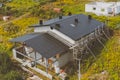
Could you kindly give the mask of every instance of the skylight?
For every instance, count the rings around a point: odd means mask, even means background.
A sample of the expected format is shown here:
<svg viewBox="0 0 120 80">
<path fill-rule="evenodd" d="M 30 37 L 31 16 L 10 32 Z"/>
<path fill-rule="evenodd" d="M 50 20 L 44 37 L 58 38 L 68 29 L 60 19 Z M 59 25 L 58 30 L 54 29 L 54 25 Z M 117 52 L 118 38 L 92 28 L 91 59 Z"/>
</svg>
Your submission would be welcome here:
<svg viewBox="0 0 120 80">
<path fill-rule="evenodd" d="M 69 24 L 71 25 L 69 26 L 76 27 L 76 25 L 74 24 Z"/>
</svg>

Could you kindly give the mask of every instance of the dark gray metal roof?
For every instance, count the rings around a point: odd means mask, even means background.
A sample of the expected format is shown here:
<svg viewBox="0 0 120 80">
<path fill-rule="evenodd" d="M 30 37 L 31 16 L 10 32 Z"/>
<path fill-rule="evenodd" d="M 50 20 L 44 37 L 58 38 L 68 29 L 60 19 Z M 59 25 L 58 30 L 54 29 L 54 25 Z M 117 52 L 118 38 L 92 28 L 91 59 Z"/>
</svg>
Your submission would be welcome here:
<svg viewBox="0 0 120 80">
<path fill-rule="evenodd" d="M 81 14 L 77 14 L 79 15 L 66 16 L 68 17 L 63 16 L 63 19 L 59 19 L 59 18 L 49 20 L 43 23 L 45 24 L 42 25 L 48 25 L 54 28 L 55 28 L 69 37 L 74 40 L 77 40 L 84 36 L 88 35 L 89 34 L 95 30 L 97 28 L 99 27 L 97 26 L 102 27 L 102 25 L 103 23 L 96 20 L 92 18 L 90 19 L 88 19 L 88 16 Z M 57 29 L 55 25 L 57 24 L 60 24 L 60 27 L 58 28 Z M 75 23 L 75 19 L 78 19 L 78 23 Z"/>
<path fill-rule="evenodd" d="M 24 42 L 37 36 L 39 35 L 37 34 L 28 34 L 26 35 L 12 39 L 12 40 L 9 41 L 13 42 Z"/>
<path fill-rule="evenodd" d="M 59 54 L 64 52 L 70 48 L 53 37 L 46 33 L 40 33 L 38 34 L 33 34 L 31 35 L 31 34 L 23 36 L 24 37 L 21 37 L 11 40 L 13 42 L 23 42 L 24 41 L 27 46 L 32 47 L 35 51 L 40 53 L 43 57 L 48 58 L 52 57 L 59 53 Z M 34 35 L 34 37 L 32 36 L 33 35 Z"/>
<path fill-rule="evenodd" d="M 82 15 L 75 15 L 77 16 L 73 16 L 69 18 L 62 21 L 56 22 L 55 23 L 55 24 L 50 24 L 51 27 L 52 25 L 55 29 L 56 26 L 54 25 L 56 24 L 60 24 L 60 27 L 58 28 L 57 29 L 61 32 L 68 36 L 74 40 L 77 40 L 84 36 L 88 35 L 89 34 L 95 30 L 97 27 L 98 29 L 98 26 L 102 27 L 102 23 L 94 19 L 90 19 L 92 20 L 88 19 L 88 16 Z M 75 22 L 75 19 L 78 19 L 78 23 Z"/>
<path fill-rule="evenodd" d="M 51 19 L 47 21 L 43 22 L 43 25 L 37 24 L 31 25 L 31 27 L 38 27 L 45 26 L 49 26 L 49 25 L 59 21 L 63 21 L 61 20 L 66 19 L 70 17 L 71 16 L 62 16 L 62 19 L 57 18 Z"/>
</svg>

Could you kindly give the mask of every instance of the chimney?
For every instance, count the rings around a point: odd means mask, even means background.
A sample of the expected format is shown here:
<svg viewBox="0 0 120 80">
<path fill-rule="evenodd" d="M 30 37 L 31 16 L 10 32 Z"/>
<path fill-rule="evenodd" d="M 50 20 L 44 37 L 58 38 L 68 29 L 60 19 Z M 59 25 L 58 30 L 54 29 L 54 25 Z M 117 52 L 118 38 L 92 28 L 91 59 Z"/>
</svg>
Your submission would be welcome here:
<svg viewBox="0 0 120 80">
<path fill-rule="evenodd" d="M 92 18 L 92 16 L 90 15 L 88 15 L 88 19 L 91 20 Z"/>
<path fill-rule="evenodd" d="M 50 27 L 51 30 L 53 30 L 53 27 Z"/>
<path fill-rule="evenodd" d="M 41 25 L 43 25 L 43 20 L 40 20 L 39 23 Z"/>
<path fill-rule="evenodd" d="M 70 12 L 69 11 L 68 16 L 71 16 L 73 14 Z"/>
<path fill-rule="evenodd" d="M 60 24 L 55 24 L 56 27 L 60 27 Z"/>
<path fill-rule="evenodd" d="M 60 24 L 55 24 L 55 27 L 58 31 L 60 28 Z"/>
<path fill-rule="evenodd" d="M 79 22 L 77 18 L 75 18 L 75 23 L 78 23 Z"/>
<path fill-rule="evenodd" d="M 59 19 L 62 19 L 62 16 L 59 16 Z"/>
</svg>

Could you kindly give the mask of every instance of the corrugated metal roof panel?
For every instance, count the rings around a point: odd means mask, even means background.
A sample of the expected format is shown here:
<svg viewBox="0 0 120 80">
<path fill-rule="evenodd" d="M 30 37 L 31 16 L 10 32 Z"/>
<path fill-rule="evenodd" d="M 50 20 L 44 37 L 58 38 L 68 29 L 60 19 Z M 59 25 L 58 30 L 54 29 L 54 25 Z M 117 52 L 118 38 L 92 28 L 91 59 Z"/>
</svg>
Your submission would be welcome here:
<svg viewBox="0 0 120 80">
<path fill-rule="evenodd" d="M 57 54 L 63 53 L 65 51 L 69 49 L 70 48 L 58 40 L 51 36 L 47 33 L 39 33 L 37 34 L 30 34 L 20 37 L 16 38 L 10 41 L 15 42 L 23 42 L 28 46 L 33 48 L 36 52 L 40 53 L 43 57 L 48 58 L 50 58 L 56 55 Z"/>
</svg>

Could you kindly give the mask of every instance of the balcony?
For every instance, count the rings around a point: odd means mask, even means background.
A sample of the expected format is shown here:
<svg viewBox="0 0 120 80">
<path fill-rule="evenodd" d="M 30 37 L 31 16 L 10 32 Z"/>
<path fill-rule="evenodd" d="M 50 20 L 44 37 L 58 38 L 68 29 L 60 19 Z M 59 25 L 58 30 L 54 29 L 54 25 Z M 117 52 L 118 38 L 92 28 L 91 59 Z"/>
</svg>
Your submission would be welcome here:
<svg viewBox="0 0 120 80">
<path fill-rule="evenodd" d="M 50 80 L 52 77 L 52 75 L 47 72 L 50 72 L 51 73 L 49 70 L 54 69 L 53 68 L 54 66 L 54 62 L 56 62 L 56 58 L 53 57 L 51 58 L 47 61 L 47 59 L 41 56 L 40 53 L 36 52 L 33 51 L 28 53 L 28 51 L 27 53 L 24 47 L 17 47 L 19 48 L 14 48 L 13 51 L 14 59 L 21 63 L 22 66 L 24 67 L 28 67 L 45 76 L 49 78 Z M 54 74 L 56 73 L 52 70 L 52 73 L 54 73 Z"/>
</svg>

